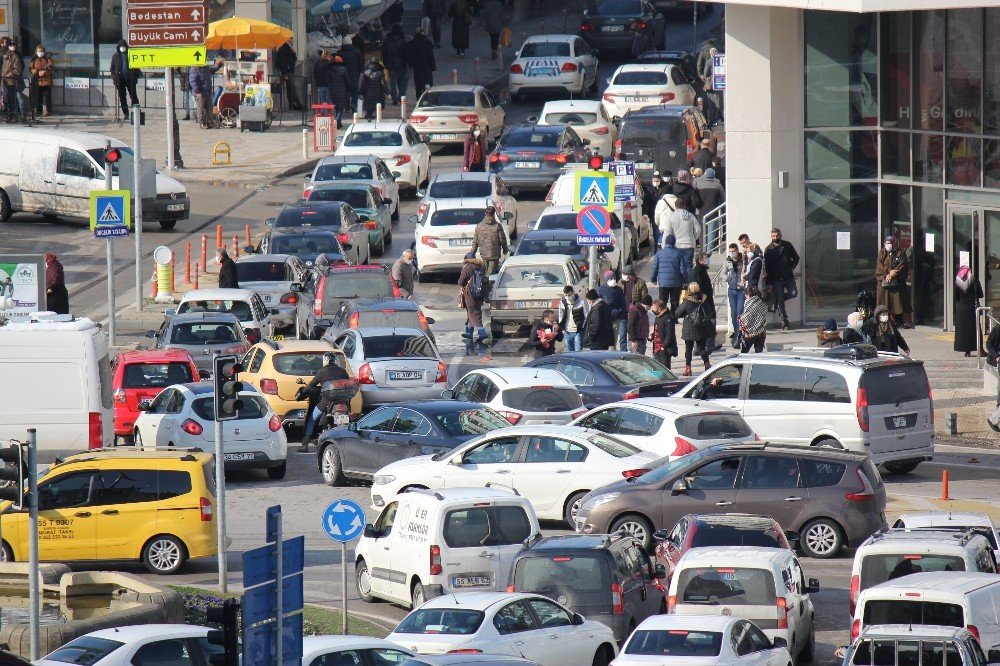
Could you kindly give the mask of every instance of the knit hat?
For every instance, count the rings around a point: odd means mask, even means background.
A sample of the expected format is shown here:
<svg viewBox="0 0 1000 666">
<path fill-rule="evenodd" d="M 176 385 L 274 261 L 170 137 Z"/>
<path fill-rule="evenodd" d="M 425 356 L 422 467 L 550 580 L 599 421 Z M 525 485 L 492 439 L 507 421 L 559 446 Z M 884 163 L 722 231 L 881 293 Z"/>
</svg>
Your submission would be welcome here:
<svg viewBox="0 0 1000 666">
<path fill-rule="evenodd" d="M 711 179 L 716 177 L 716 173 L 714 169 L 712 168 L 707 168 L 704 173 L 704 177 L 708 179 Z"/>
<path fill-rule="evenodd" d="M 676 242 L 676 237 L 672 234 L 667 234 L 663 241 L 666 246 L 674 246 Z"/>
<path fill-rule="evenodd" d="M 606 270 L 603 276 L 606 280 L 612 279 L 615 279 L 616 276 L 614 271 L 612 270 Z"/>
<path fill-rule="evenodd" d="M 585 293 L 585 298 L 589 301 L 595 301 L 599 299 L 599 295 L 595 289 L 590 289 Z"/>
<path fill-rule="evenodd" d="M 838 329 L 836 321 L 834 318 L 829 318 L 825 320 L 823 329 L 826 331 L 837 331 Z"/>
</svg>

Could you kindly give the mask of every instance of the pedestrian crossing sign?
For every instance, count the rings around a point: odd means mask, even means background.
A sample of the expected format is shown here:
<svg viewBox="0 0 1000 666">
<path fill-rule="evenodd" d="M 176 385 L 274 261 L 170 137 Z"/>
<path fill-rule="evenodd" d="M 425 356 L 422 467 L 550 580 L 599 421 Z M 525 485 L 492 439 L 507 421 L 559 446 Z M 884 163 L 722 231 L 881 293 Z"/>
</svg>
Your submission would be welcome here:
<svg viewBox="0 0 1000 666">
<path fill-rule="evenodd" d="M 574 210 L 578 211 L 585 207 L 592 206 L 598 206 L 611 211 L 615 210 L 614 191 L 614 176 L 611 172 L 601 171 L 582 170 L 574 172 L 575 182 L 573 204 Z"/>
<path fill-rule="evenodd" d="M 96 238 L 105 238 L 121 236 L 127 236 L 131 226 L 130 205 L 130 192 L 126 190 L 99 190 L 90 192 L 90 227 Z"/>
</svg>

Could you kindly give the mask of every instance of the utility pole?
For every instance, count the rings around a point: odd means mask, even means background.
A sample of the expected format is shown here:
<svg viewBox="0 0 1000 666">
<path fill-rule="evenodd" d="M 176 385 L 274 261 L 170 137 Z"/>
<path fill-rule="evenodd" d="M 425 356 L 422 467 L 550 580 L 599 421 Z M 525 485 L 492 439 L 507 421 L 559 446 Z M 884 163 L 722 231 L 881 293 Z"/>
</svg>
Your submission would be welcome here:
<svg viewBox="0 0 1000 666">
<path fill-rule="evenodd" d="M 114 237 L 109 235 L 106 239 L 106 253 L 107 287 L 109 314 L 109 345 L 113 347 L 116 343 L 116 317 L 114 277 Z M 105 190 L 113 190 L 113 164 L 105 158 L 104 167 Z M 105 156 L 111 149 L 111 142 L 106 142 Z"/>
<path fill-rule="evenodd" d="M 39 622 L 40 596 L 38 533 L 37 467 L 37 433 L 35 428 L 28 428 L 28 495 L 29 517 L 28 535 L 29 539 L 29 572 L 29 594 L 30 616 L 29 624 L 30 640 L 30 655 L 32 661 L 40 659 L 40 626 Z"/>
<path fill-rule="evenodd" d="M 142 230 L 143 207 L 142 200 L 141 171 L 141 134 L 140 129 L 142 112 L 140 106 L 135 104 L 132 108 L 133 138 L 133 198 L 135 250 L 135 273 L 136 311 L 141 312 L 143 308 Z"/>
</svg>

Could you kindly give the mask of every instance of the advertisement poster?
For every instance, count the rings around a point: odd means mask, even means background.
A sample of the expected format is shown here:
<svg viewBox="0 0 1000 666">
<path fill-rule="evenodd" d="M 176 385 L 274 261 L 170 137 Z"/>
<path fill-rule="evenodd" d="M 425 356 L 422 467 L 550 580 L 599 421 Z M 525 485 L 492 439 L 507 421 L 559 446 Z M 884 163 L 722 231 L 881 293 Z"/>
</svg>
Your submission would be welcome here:
<svg viewBox="0 0 1000 666">
<path fill-rule="evenodd" d="M 45 282 L 44 260 L 41 255 L 0 255 L 0 318 L 6 318 L 15 321 L 26 321 L 30 313 L 45 310 L 44 292 Z"/>
</svg>

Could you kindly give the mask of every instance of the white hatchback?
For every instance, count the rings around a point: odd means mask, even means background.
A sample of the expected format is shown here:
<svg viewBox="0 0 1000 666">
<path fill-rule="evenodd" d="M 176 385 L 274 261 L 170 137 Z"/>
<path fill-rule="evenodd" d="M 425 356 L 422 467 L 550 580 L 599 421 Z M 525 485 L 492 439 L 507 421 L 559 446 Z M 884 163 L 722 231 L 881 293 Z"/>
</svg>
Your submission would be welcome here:
<svg viewBox="0 0 1000 666">
<path fill-rule="evenodd" d="M 496 410 L 514 425 L 557 425 L 566 424 L 584 413 L 582 399 L 575 386 L 566 377 L 554 370 L 533 368 L 487 368 L 470 371 L 458 381 L 447 395 L 453 399 L 482 403 Z"/>
<path fill-rule="evenodd" d="M 430 150 L 425 142 L 408 122 L 397 120 L 385 120 L 381 121 L 360 122 L 350 125 L 343 135 L 339 136 L 335 156 L 357 155 L 362 156 L 375 156 L 383 159 L 400 185 L 414 192 L 427 183 L 430 173 Z"/>
<path fill-rule="evenodd" d="M 670 64 L 626 64 L 619 67 L 608 81 L 608 85 L 603 94 L 601 102 L 608 116 L 622 118 L 629 110 L 637 110 L 648 106 L 666 104 L 689 106 L 694 105 L 696 94 L 694 88 L 687 82 L 679 68 Z"/>
<path fill-rule="evenodd" d="M 435 199 L 421 206 L 423 213 L 409 216 L 409 221 L 414 224 L 414 246 L 418 266 L 422 274 L 445 270 L 460 270 L 463 264 L 464 257 L 472 248 L 476 225 L 483 220 L 488 199 Z M 501 225 L 510 244 L 510 235 L 506 213 L 501 215 Z M 506 260 L 506 255 L 501 255 L 501 261 Z"/>
<path fill-rule="evenodd" d="M 475 200 L 484 199 L 488 205 L 494 205 L 498 214 L 511 213 L 510 221 L 507 227 L 509 239 L 517 238 L 518 203 L 499 175 L 492 173 L 478 172 L 451 171 L 437 174 L 432 178 L 427 192 L 421 200 L 417 212 L 418 216 L 423 216 L 432 201 L 439 200 Z"/>
<path fill-rule="evenodd" d="M 208 627 L 180 624 L 143 624 L 131 626 L 117 626 L 113 628 L 97 630 L 74 639 L 34 663 L 39 666 L 60 666 L 83 663 L 93 666 L 132 666 L 136 664 L 179 664 L 212 663 L 211 658 L 223 656 L 223 648 L 207 642 Z"/>
<path fill-rule="evenodd" d="M 611 156 L 617 135 L 617 128 L 611 120 L 602 104 L 596 100 L 562 100 L 546 102 L 535 122 L 540 126 L 572 126 L 581 139 L 589 139 L 592 153 L 603 156 Z"/>
</svg>

